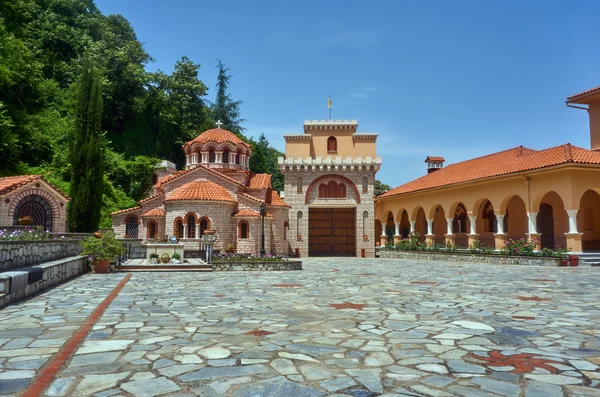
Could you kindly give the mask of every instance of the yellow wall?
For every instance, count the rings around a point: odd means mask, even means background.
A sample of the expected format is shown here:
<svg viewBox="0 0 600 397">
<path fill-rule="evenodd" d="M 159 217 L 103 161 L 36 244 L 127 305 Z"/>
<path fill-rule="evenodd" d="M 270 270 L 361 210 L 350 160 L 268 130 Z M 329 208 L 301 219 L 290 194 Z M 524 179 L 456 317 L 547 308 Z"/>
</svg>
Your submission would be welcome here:
<svg viewBox="0 0 600 397">
<path fill-rule="evenodd" d="M 332 128 L 320 129 L 307 127 L 305 132 L 306 136 L 310 136 L 312 139 L 304 139 L 292 136 L 286 137 L 286 157 L 290 157 L 295 158 L 300 157 L 305 158 L 310 157 L 314 158 L 319 157 L 323 159 L 327 157 L 340 157 L 344 160 L 347 156 L 353 158 L 360 157 L 364 158 L 369 157 L 376 158 L 376 135 L 365 137 L 361 137 L 362 134 L 354 134 L 355 128 L 338 129 Z M 335 137 L 337 141 L 337 150 L 332 152 L 328 152 L 328 141 L 329 137 Z"/>
<path fill-rule="evenodd" d="M 600 150 L 600 99 L 590 103 L 588 112 L 589 114 L 590 127 L 591 143 L 591 150 Z"/>
</svg>

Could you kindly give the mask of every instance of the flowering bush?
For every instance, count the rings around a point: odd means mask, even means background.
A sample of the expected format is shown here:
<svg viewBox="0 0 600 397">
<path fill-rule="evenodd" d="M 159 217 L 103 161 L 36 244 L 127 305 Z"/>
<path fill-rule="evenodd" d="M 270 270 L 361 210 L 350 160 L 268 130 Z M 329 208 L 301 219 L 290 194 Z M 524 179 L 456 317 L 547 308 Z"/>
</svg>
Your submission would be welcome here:
<svg viewBox="0 0 600 397">
<path fill-rule="evenodd" d="M 394 248 L 401 250 L 412 251 L 423 251 L 427 249 L 427 245 L 425 242 L 421 242 L 419 239 L 420 236 L 418 232 L 414 231 L 408 234 L 408 239 L 402 240 L 396 244 Z"/>
<path fill-rule="evenodd" d="M 26 227 L 23 229 L 15 230 L 9 233 L 6 229 L 0 231 L 0 241 L 29 241 L 52 240 L 60 240 L 65 238 L 64 236 L 60 236 L 54 233 L 44 230 L 40 227 Z"/>
<path fill-rule="evenodd" d="M 500 250 L 502 254 L 507 255 L 533 256 L 535 251 L 539 244 L 539 240 L 529 240 L 526 238 L 521 238 L 516 240 L 510 239 L 505 241 L 503 246 Z"/>
<path fill-rule="evenodd" d="M 213 261 L 216 262 L 274 262 L 287 261 L 288 259 L 287 257 L 277 256 L 269 254 L 262 256 L 259 254 L 253 253 L 249 254 L 231 253 L 221 253 L 213 255 Z"/>
</svg>

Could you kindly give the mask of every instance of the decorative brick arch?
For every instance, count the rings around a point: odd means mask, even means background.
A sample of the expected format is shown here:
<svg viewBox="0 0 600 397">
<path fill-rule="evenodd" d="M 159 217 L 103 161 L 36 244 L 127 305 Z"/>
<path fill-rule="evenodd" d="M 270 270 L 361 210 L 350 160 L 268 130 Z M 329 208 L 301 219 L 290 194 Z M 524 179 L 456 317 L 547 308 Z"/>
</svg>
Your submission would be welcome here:
<svg viewBox="0 0 600 397">
<path fill-rule="evenodd" d="M 60 219 L 60 213 L 58 205 L 56 200 L 53 195 L 42 189 L 36 188 L 31 188 L 22 192 L 11 200 L 11 204 L 9 208 L 9 219 L 12 219 L 14 216 L 16 206 L 25 198 L 32 195 L 36 195 L 42 197 L 50 206 L 52 213 L 52 219 Z"/>
<path fill-rule="evenodd" d="M 338 178 L 342 180 L 354 191 L 356 199 L 357 204 L 361 203 L 360 195 L 358 190 L 353 182 L 348 178 L 341 175 L 335 174 L 328 174 L 317 178 L 313 181 L 306 191 L 305 200 L 305 204 L 309 204 L 310 194 L 314 187 L 319 185 L 322 181 L 334 178 Z"/>
</svg>

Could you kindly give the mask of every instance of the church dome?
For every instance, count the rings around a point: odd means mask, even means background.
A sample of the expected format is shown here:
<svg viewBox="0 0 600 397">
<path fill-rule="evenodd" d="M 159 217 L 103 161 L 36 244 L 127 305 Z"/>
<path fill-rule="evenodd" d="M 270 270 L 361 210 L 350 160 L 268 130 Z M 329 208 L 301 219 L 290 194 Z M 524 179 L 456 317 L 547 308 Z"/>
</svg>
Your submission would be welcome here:
<svg viewBox="0 0 600 397">
<path fill-rule="evenodd" d="M 183 148 L 190 147 L 198 144 L 202 145 L 206 143 L 215 143 L 217 144 L 230 143 L 235 146 L 242 145 L 246 147 L 250 147 L 250 145 L 242 141 L 240 138 L 230 131 L 223 129 L 218 128 L 214 128 L 206 131 L 201 134 L 193 140 L 186 143 Z"/>
<path fill-rule="evenodd" d="M 237 202 L 226 189 L 215 183 L 210 181 L 192 181 L 176 189 L 168 195 L 165 201 L 209 201 L 230 202 L 235 203 Z"/>
</svg>

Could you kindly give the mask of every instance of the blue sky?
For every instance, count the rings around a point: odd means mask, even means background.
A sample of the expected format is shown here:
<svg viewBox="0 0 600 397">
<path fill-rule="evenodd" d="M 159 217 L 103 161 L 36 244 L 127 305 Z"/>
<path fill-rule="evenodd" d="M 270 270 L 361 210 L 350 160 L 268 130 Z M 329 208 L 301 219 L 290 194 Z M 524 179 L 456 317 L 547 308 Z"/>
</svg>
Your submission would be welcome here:
<svg viewBox="0 0 600 397">
<path fill-rule="evenodd" d="M 233 76 L 231 90 L 234 98 L 243 101 L 242 113 L 249 136 L 264 133 L 275 147 L 284 150 L 283 134 L 301 133 L 304 119 L 327 119 L 327 95 L 333 97 L 333 119 L 358 119 L 360 132 L 378 132 L 378 153 L 385 163 L 376 177 L 394 187 L 426 173 L 424 159 L 427 155 L 444 156 L 449 164 L 520 145 L 538 149 L 567 143 L 589 148 L 589 130 L 586 112 L 565 107 L 566 96 L 600 85 L 600 26 L 597 22 L 600 6 L 598 1 L 425 1 L 292 1 L 95 0 L 104 14 L 121 14 L 129 20 L 145 48 L 155 60 L 147 69 L 169 71 L 183 54 L 201 65 L 200 77 L 210 89 L 208 99 L 213 100 L 217 57 L 229 67 Z"/>
</svg>

